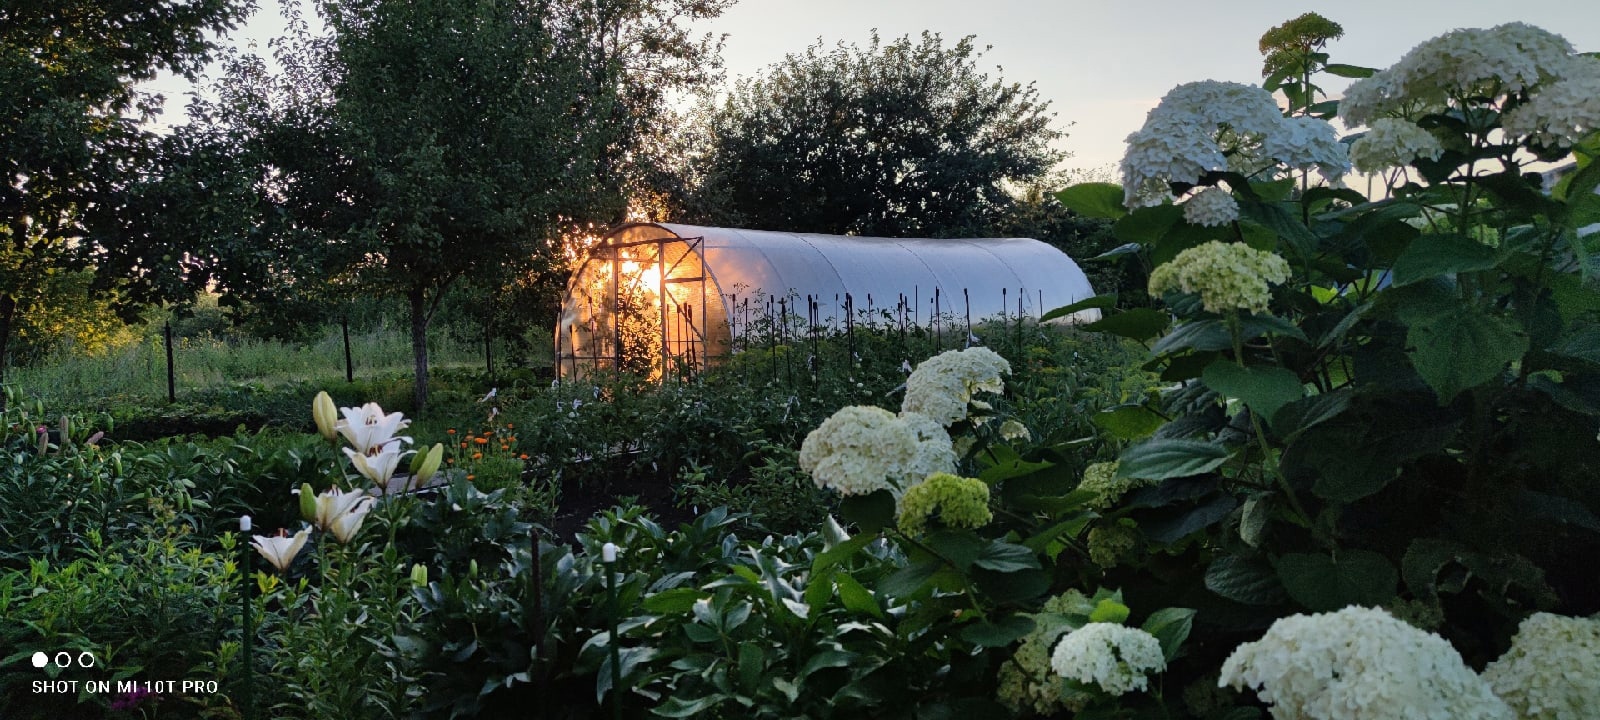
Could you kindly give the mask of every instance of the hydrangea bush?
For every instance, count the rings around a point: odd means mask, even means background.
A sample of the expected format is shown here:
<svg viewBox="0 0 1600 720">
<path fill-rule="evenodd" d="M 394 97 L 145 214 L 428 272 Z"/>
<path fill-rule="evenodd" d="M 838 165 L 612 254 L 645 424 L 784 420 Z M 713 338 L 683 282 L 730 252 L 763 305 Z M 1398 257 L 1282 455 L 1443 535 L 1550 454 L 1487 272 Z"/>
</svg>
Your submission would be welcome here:
<svg viewBox="0 0 1600 720">
<path fill-rule="evenodd" d="M 1150 268 L 1149 291 L 1160 305 L 1114 313 L 1087 329 L 1144 341 L 1167 388 L 1146 401 L 1104 410 L 1095 423 L 1123 446 L 1116 463 L 1091 466 L 1080 487 L 1098 514 L 1086 524 L 1089 558 L 1131 598 L 1180 597 L 1198 611 L 1194 645 L 1164 676 L 1192 684 L 1221 666 L 1224 684 L 1251 689 L 1279 718 L 1558 717 L 1593 705 L 1592 661 L 1587 620 L 1600 606 L 1586 558 L 1600 551 L 1600 441 L 1600 333 L 1599 224 L 1600 63 L 1553 32 L 1519 23 L 1454 31 L 1420 44 L 1385 70 L 1332 63 L 1322 47 L 1343 28 L 1308 14 L 1263 37 L 1267 76 L 1261 87 L 1212 82 L 1181 84 L 1128 140 L 1121 184 L 1078 184 L 1057 196 L 1077 213 L 1112 220 L 1112 232 Z M 1329 74 L 1356 80 L 1338 100 L 1316 83 Z M 1350 168 L 1368 175 L 1365 194 L 1342 184 Z M 1114 306 L 1103 296 L 1056 311 Z"/>
</svg>

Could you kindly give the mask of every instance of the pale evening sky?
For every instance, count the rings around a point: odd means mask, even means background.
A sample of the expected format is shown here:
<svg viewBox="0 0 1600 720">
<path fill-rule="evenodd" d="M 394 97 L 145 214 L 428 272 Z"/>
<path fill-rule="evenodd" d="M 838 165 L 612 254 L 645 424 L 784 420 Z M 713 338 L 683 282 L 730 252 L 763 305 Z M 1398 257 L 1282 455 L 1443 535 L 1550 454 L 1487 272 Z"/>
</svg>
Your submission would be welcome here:
<svg viewBox="0 0 1600 720">
<path fill-rule="evenodd" d="M 702 25 L 705 31 L 728 34 L 723 54 L 729 79 L 751 75 L 820 39 L 824 44 L 867 42 L 874 28 L 886 39 L 930 30 L 950 41 L 974 34 L 979 47 L 992 46 L 979 63 L 984 70 L 1018 83 L 1035 82 L 1068 135 L 1058 146 L 1072 154 L 1066 168 L 1101 168 L 1120 160 L 1123 139 L 1141 125 L 1146 112 L 1174 85 L 1199 79 L 1260 82 L 1257 40 L 1267 28 L 1312 10 L 1343 25 L 1346 35 L 1328 46 L 1334 62 L 1386 68 L 1417 43 L 1458 27 L 1486 27 L 1510 21 L 1526 22 L 1566 36 L 1580 52 L 1600 51 L 1600 3 L 1537 1 L 1516 3 L 1476 0 L 1348 0 L 1339 3 L 1272 0 L 1097 2 L 1022 0 L 742 0 L 719 19 Z M 261 0 L 261 10 L 229 41 L 238 44 L 254 41 L 264 53 L 267 39 L 283 31 L 277 0 Z M 153 86 L 168 95 L 169 117 L 179 115 L 188 86 L 166 79 Z M 1325 86 L 1337 90 L 1349 81 L 1325 76 Z"/>
</svg>

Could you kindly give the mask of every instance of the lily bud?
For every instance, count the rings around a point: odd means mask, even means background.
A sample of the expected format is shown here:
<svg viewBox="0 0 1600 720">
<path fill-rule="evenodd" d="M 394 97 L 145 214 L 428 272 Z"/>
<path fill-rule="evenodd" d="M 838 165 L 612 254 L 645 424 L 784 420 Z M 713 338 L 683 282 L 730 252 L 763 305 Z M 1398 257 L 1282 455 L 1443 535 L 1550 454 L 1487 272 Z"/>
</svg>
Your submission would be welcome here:
<svg viewBox="0 0 1600 720">
<path fill-rule="evenodd" d="M 63 449 L 70 443 L 71 431 L 71 423 L 69 415 L 62 415 L 59 422 L 61 442 Z"/>
<path fill-rule="evenodd" d="M 303 519 L 307 521 L 314 521 L 317 516 L 318 506 L 316 493 L 308 483 L 304 483 L 300 488 L 299 493 L 299 506 Z"/>
<path fill-rule="evenodd" d="M 469 561 L 468 577 L 475 579 L 478 574 L 478 564 L 475 558 Z"/>
<path fill-rule="evenodd" d="M 327 440 L 332 441 L 337 437 L 336 425 L 338 421 L 338 411 L 329 394 L 323 391 L 316 395 L 312 404 L 313 417 L 319 433 Z"/>
<path fill-rule="evenodd" d="M 410 574 L 410 580 L 415 587 L 421 588 L 428 586 L 428 570 L 426 566 L 419 564 L 414 564 L 411 569 Z"/>
<path fill-rule="evenodd" d="M 442 463 L 444 450 L 442 443 L 437 443 L 425 453 L 417 453 L 417 457 L 425 458 L 413 471 L 413 479 L 415 487 L 424 487 L 438 471 Z"/>
</svg>

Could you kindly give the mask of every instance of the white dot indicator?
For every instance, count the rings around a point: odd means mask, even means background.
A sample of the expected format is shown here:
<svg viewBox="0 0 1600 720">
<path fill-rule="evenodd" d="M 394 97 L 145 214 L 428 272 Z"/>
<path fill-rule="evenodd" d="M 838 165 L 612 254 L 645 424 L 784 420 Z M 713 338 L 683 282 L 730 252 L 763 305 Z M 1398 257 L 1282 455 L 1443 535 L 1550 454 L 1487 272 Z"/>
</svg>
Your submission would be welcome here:
<svg viewBox="0 0 1600 720">
<path fill-rule="evenodd" d="M 49 662 L 49 658 L 47 654 L 41 651 L 33 654 L 31 659 L 32 663 L 35 668 L 44 668 Z"/>
</svg>

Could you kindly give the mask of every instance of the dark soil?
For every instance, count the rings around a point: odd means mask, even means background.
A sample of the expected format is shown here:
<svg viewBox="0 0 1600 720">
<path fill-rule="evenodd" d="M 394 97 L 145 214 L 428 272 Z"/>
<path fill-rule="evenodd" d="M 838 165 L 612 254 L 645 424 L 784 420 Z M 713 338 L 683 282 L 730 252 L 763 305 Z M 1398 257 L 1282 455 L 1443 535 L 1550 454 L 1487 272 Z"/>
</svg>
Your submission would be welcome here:
<svg viewBox="0 0 1600 720">
<path fill-rule="evenodd" d="M 694 520 L 695 514 L 690 508 L 678 506 L 672 484 L 673 473 L 668 469 L 652 472 L 648 467 L 641 472 L 619 457 L 611 461 L 618 469 L 607 482 L 571 483 L 563 486 L 557 512 L 546 525 L 556 540 L 571 543 L 592 517 L 619 504 L 626 499 L 646 508 L 653 519 L 665 528 L 672 529 Z"/>
</svg>

